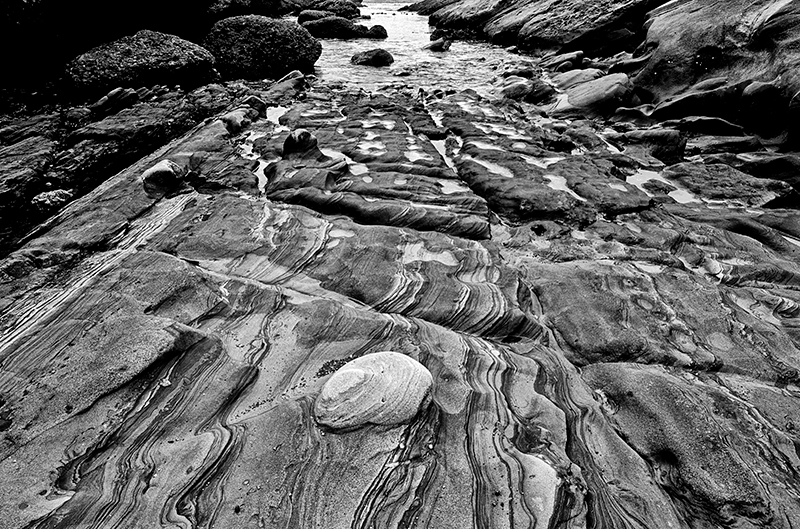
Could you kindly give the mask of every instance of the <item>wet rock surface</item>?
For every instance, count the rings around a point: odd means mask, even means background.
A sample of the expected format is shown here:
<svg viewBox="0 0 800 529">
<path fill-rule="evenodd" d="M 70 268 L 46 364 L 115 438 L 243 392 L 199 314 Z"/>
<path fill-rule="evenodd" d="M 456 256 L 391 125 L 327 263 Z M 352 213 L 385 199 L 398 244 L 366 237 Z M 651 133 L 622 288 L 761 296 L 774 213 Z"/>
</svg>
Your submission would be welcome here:
<svg viewBox="0 0 800 529">
<path fill-rule="evenodd" d="M 391 69 L 354 66 L 352 71 L 391 79 L 378 90 L 292 71 L 278 81 L 235 81 L 187 90 L 163 86 L 116 89 L 88 103 L 0 121 L 0 194 L 4 245 L 0 273 L 0 527 L 355 527 L 362 528 L 567 527 L 786 528 L 799 526 L 800 272 L 800 160 L 787 141 L 753 125 L 753 117 L 774 94 L 773 86 L 713 78 L 667 100 L 644 102 L 636 84 L 637 57 L 622 55 L 608 62 L 577 49 L 543 57 L 508 57 L 491 67 L 481 91 L 398 83 Z M 603 27 L 626 40 L 634 19 L 621 15 Z M 461 42 L 444 54 L 420 50 L 435 61 L 458 59 Z"/>
</svg>

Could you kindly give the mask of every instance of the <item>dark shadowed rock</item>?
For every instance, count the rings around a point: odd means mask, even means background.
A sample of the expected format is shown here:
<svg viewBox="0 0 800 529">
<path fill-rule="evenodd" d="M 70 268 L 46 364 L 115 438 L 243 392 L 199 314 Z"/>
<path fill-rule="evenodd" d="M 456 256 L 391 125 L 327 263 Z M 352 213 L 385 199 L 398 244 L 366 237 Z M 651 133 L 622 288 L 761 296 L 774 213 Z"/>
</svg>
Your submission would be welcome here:
<svg viewBox="0 0 800 529">
<path fill-rule="evenodd" d="M 424 46 L 422 49 L 426 49 L 435 52 L 443 52 L 449 50 L 452 43 L 452 41 L 446 38 L 439 38 Z"/>
<path fill-rule="evenodd" d="M 329 11 L 313 10 L 304 10 L 299 13 L 297 20 L 297 23 L 302 25 L 305 22 L 327 18 L 332 16 L 336 16 L 333 12 Z"/>
<path fill-rule="evenodd" d="M 350 20 L 339 16 L 334 16 L 321 19 L 304 22 L 301 26 L 316 38 L 326 38 L 347 39 L 366 38 L 383 39 L 387 37 L 386 29 L 379 25 L 368 27 L 360 24 L 356 24 Z"/>
<path fill-rule="evenodd" d="M 521 49 L 535 50 L 540 49 L 584 50 L 591 55 L 610 55 L 622 49 L 634 49 L 638 43 L 637 39 L 645 13 L 666 0 L 590 0 L 586 1 L 566 0 L 521 0 L 510 5 L 492 0 L 465 0 L 446 5 L 435 11 L 426 5 L 427 11 L 431 11 L 431 22 L 438 27 L 472 27 L 494 41 L 506 44 L 518 44 Z"/>
<path fill-rule="evenodd" d="M 358 18 L 360 15 L 360 10 L 358 4 L 350 0 L 313 0 L 303 5 L 305 10 L 324 11 L 332 13 L 335 16 L 351 19 Z"/>
<path fill-rule="evenodd" d="M 217 68 L 224 77 L 230 79 L 246 78 L 250 79 L 269 78 L 276 79 L 295 69 L 310 71 L 321 54 L 321 44 L 302 27 L 288 20 L 276 20 L 261 16 L 250 15 L 229 18 L 216 23 L 205 39 L 203 44 L 217 58 Z"/>
<path fill-rule="evenodd" d="M 214 58 L 210 52 L 197 45 L 174 36 L 147 30 L 135 34 L 91 50 L 75 58 L 67 67 L 67 73 L 75 89 L 84 97 L 95 96 L 117 87 L 146 87 L 160 84 L 167 85 L 180 85 L 185 88 L 192 88 L 198 85 L 207 83 L 214 79 Z"/>
<path fill-rule="evenodd" d="M 562 116 L 576 115 L 585 116 L 602 116 L 611 114 L 616 108 L 627 105 L 630 101 L 633 91 L 633 87 L 627 75 L 620 73 L 609 75 L 590 81 L 574 85 L 566 90 L 564 95 L 560 98 L 558 102 L 548 109 L 552 114 Z"/>
<path fill-rule="evenodd" d="M 384 66 L 388 66 L 394 62 L 393 56 L 386 50 L 378 48 L 354 54 L 351 59 L 351 63 L 359 65 L 372 66 L 379 67 Z"/>
<path fill-rule="evenodd" d="M 5 50 L 14 49 L 14 53 L 6 54 L 5 72 L 1 84 L 29 86 L 53 78 L 69 60 L 93 48 L 145 30 L 158 31 L 199 43 L 215 22 L 226 17 L 249 14 L 277 17 L 288 12 L 288 5 L 281 0 L 142 0 L 129 4 L 116 4 L 111 11 L 104 0 L 9 0 L 3 4 L 0 20 L 0 47 Z"/>
<path fill-rule="evenodd" d="M 550 99 L 556 91 L 550 84 L 546 83 L 540 78 L 533 79 L 515 76 L 509 76 L 502 79 L 497 89 L 498 93 L 503 97 L 516 100 L 522 100 L 533 103 L 538 104 Z"/>
</svg>

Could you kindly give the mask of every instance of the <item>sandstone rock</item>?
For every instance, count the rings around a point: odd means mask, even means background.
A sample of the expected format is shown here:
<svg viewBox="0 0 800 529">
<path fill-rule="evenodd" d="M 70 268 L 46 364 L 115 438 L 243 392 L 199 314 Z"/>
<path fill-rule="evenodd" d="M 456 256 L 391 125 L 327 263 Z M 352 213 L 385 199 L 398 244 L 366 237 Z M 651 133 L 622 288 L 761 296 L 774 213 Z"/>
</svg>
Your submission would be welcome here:
<svg viewBox="0 0 800 529">
<path fill-rule="evenodd" d="M 253 15 L 228 18 L 215 24 L 205 39 L 204 44 L 215 57 L 217 61 L 217 68 L 223 76 L 229 79 L 244 78 L 252 79 L 263 78 L 278 78 L 295 69 L 310 71 L 321 54 L 321 45 L 306 30 L 294 23 L 287 20 L 276 20 Z"/>
<path fill-rule="evenodd" d="M 369 28 L 363 25 L 353 23 L 352 21 L 342 17 L 336 16 L 305 22 L 301 26 L 316 38 L 328 38 L 347 39 L 366 38 L 383 39 L 387 37 L 386 30 L 381 25 L 376 25 Z"/>
<path fill-rule="evenodd" d="M 184 168 L 169 160 L 163 160 L 148 169 L 142 174 L 141 179 L 146 192 L 151 196 L 162 196 L 174 192 L 179 189 L 184 179 L 186 172 Z"/>
<path fill-rule="evenodd" d="M 435 52 L 443 52 L 449 50 L 452 43 L 452 41 L 448 39 L 444 38 L 439 38 L 426 45 L 422 48 Z"/>
<path fill-rule="evenodd" d="M 567 51 L 583 50 L 592 55 L 610 55 L 622 49 L 634 49 L 638 43 L 637 38 L 645 13 L 665 0 L 615 0 L 611 2 L 596 0 L 581 2 L 570 0 L 549 0 L 545 1 L 523 0 L 510 5 L 492 0 L 465 0 L 440 6 L 434 3 L 425 7 L 426 12 L 432 11 L 430 21 L 438 27 L 476 27 L 478 31 L 495 41 L 506 44 L 518 44 L 520 48 L 528 50 L 559 49 Z"/>
<path fill-rule="evenodd" d="M 636 130 L 623 133 L 613 133 L 605 135 L 607 140 L 626 147 L 626 154 L 637 157 L 629 152 L 628 147 L 635 145 L 644 147 L 651 156 L 667 164 L 676 163 L 682 160 L 686 150 L 687 140 L 684 134 L 674 130 L 659 128 Z"/>
<path fill-rule="evenodd" d="M 185 88 L 192 88 L 209 82 L 214 79 L 214 57 L 202 47 L 174 36 L 147 30 L 143 30 L 133 35 L 91 50 L 74 59 L 67 67 L 67 74 L 75 88 L 83 97 L 104 93 L 113 88 L 120 87 L 128 87 L 135 88 L 162 84 L 171 85 L 180 85 Z"/>
<path fill-rule="evenodd" d="M 433 382 L 430 372 L 419 362 L 401 353 L 385 351 L 364 355 L 347 363 L 336 371 L 324 385 L 314 404 L 314 415 L 319 424 L 337 430 L 354 429 L 368 424 L 383 425 L 393 425 L 405 423 L 417 415 L 430 399 Z"/>
<path fill-rule="evenodd" d="M 604 74 L 601 70 L 590 68 L 586 69 L 582 69 L 570 70 L 553 76 L 552 79 L 553 83 L 561 90 L 566 90 L 576 85 L 595 80 L 603 76 Z"/>
<path fill-rule="evenodd" d="M 73 193 L 68 190 L 58 189 L 57 190 L 47 191 L 37 194 L 32 200 L 32 205 L 44 213 L 50 213 L 59 209 L 71 201 L 74 197 Z"/>
<path fill-rule="evenodd" d="M 386 50 L 378 48 L 354 54 L 351 59 L 351 63 L 359 65 L 373 66 L 378 67 L 391 65 L 394 61 L 393 56 Z"/>
<path fill-rule="evenodd" d="M 502 79 L 501 83 L 497 90 L 501 96 L 516 100 L 523 100 L 535 104 L 539 104 L 549 99 L 555 93 L 555 89 L 540 78 L 535 79 L 530 79 L 514 76 L 509 76 Z"/>
<path fill-rule="evenodd" d="M 719 164 L 678 163 L 669 167 L 662 173 L 665 178 L 678 183 L 695 194 L 713 200 L 733 200 L 748 206 L 762 206 L 776 199 L 780 200 L 790 195 L 797 200 L 797 196 L 790 185 L 782 181 L 763 178 L 756 178 L 739 171 L 727 165 Z"/>
<path fill-rule="evenodd" d="M 724 76 L 731 85 L 748 80 L 771 80 L 784 73 L 781 84 L 786 100 L 796 91 L 797 82 L 792 72 L 797 64 L 798 56 L 796 51 L 798 10 L 793 3 L 773 1 L 755 3 L 744 0 L 706 2 L 698 0 L 668 4 L 649 13 L 647 36 L 643 46 L 653 52 L 644 69 L 633 79 L 636 85 L 651 91 L 659 100 L 680 93 L 699 81 Z M 746 33 L 738 34 L 733 40 L 727 37 L 739 28 L 742 20 L 752 20 L 753 24 Z"/>
<path fill-rule="evenodd" d="M 627 75 L 619 73 L 605 76 L 594 80 L 575 85 L 566 90 L 564 98 L 548 109 L 553 115 L 564 116 L 576 115 L 587 116 L 600 116 L 609 115 L 617 108 L 626 105 L 631 99 L 633 87 Z"/>
<path fill-rule="evenodd" d="M 302 25 L 305 22 L 327 18 L 333 16 L 337 16 L 333 12 L 329 11 L 311 10 L 310 9 L 301 11 L 298 16 L 297 23 Z"/>
<path fill-rule="evenodd" d="M 20 209 L 24 209 L 24 204 L 35 195 L 44 190 L 45 175 L 46 171 L 53 162 L 56 143 L 43 137 L 31 136 L 17 143 L 0 149 L 0 195 L 0 216 L 7 224 L 11 217 L 19 214 Z"/>
</svg>

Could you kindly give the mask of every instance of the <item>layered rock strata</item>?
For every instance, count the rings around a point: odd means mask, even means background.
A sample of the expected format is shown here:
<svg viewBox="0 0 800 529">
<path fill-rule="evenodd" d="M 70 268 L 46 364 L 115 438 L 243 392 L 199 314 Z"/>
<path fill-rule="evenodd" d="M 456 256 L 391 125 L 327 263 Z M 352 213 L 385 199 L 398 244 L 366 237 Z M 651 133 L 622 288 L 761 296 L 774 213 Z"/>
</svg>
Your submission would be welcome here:
<svg viewBox="0 0 800 529">
<path fill-rule="evenodd" d="M 783 209 L 775 200 L 792 202 L 796 181 L 772 182 L 769 167 L 793 167 L 791 158 L 769 155 L 709 155 L 669 169 L 645 150 L 613 148 L 589 122 L 548 120 L 467 92 L 426 100 L 401 92 L 376 95 L 317 84 L 301 100 L 279 106 L 264 87 L 162 148 L 140 159 L 61 211 L 35 236 L 1 262 L 0 398 L 0 518 L 7 527 L 145 526 L 250 527 L 792 527 L 800 524 L 798 461 L 798 341 L 800 230 L 796 209 Z M 319 427 L 313 407 L 337 372 L 377 351 L 393 351 L 424 366 L 431 378 L 429 403 L 395 421 L 336 431 Z M 720 196 L 703 181 L 731 173 L 731 192 Z"/>
</svg>

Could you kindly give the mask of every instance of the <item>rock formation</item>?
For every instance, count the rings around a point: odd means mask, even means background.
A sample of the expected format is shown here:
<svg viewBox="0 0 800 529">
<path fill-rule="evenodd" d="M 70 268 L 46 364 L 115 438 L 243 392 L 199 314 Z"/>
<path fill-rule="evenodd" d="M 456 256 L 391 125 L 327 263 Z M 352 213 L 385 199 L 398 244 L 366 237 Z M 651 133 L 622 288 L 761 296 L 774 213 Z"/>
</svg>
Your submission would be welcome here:
<svg viewBox="0 0 800 529">
<path fill-rule="evenodd" d="M 354 81 L 304 75 L 319 55 L 319 43 L 293 22 L 253 16 L 223 20 L 218 27 L 273 28 L 287 46 L 215 34 L 207 40 L 225 80 L 178 90 L 164 68 L 142 86 L 120 86 L 79 101 L 55 98 L 40 111 L 0 116 L 0 528 L 146 527 L 461 528 L 790 528 L 800 526 L 800 214 L 800 177 L 792 67 L 794 2 L 724 2 L 424 0 L 451 36 L 472 31 L 539 52 L 525 57 L 481 44 L 461 43 L 443 56 L 408 47 L 439 70 L 471 48 L 474 71 L 488 72 L 479 91 L 442 83 L 434 88 L 404 84 L 390 69 L 354 67 L 341 56 Z M 223 13 L 261 3 L 215 2 Z M 384 75 L 380 90 L 365 90 L 360 80 Z M 292 10 L 333 5 L 302 0 Z M 668 67 L 691 49 L 694 62 Z"/>
<path fill-rule="evenodd" d="M 350 61 L 354 64 L 380 67 L 383 66 L 390 66 L 394 61 L 393 56 L 388 51 L 378 48 L 377 49 L 369 50 L 355 54 Z"/>
<path fill-rule="evenodd" d="M 115 88 L 122 87 L 140 88 L 159 84 L 176 85 L 192 88 L 211 82 L 215 79 L 214 64 L 214 57 L 204 48 L 173 36 L 146 30 L 88 51 L 70 62 L 66 70 L 74 88 L 81 92 L 82 96 L 102 95 Z"/>
<path fill-rule="evenodd" d="M 379 25 L 368 27 L 361 24 L 356 24 L 350 20 L 339 16 L 332 16 L 303 22 L 302 26 L 315 37 L 320 38 L 353 39 L 360 38 L 385 39 L 387 36 L 386 29 Z"/>
<path fill-rule="evenodd" d="M 433 383 L 432 375 L 422 364 L 404 354 L 388 351 L 366 354 L 348 362 L 334 373 L 323 386 L 314 403 L 314 413 L 317 423 L 336 430 L 350 429 L 369 424 L 382 425 L 395 425 L 405 423 L 415 417 L 429 400 Z"/>
<path fill-rule="evenodd" d="M 321 46 L 306 29 L 290 21 L 270 19 L 262 16 L 250 15 L 229 18 L 216 23 L 204 40 L 204 45 L 216 58 L 217 68 L 223 76 L 229 79 L 237 79 L 241 78 L 254 79 L 267 78 L 276 79 L 293 70 L 310 71 L 321 54 Z"/>
</svg>

